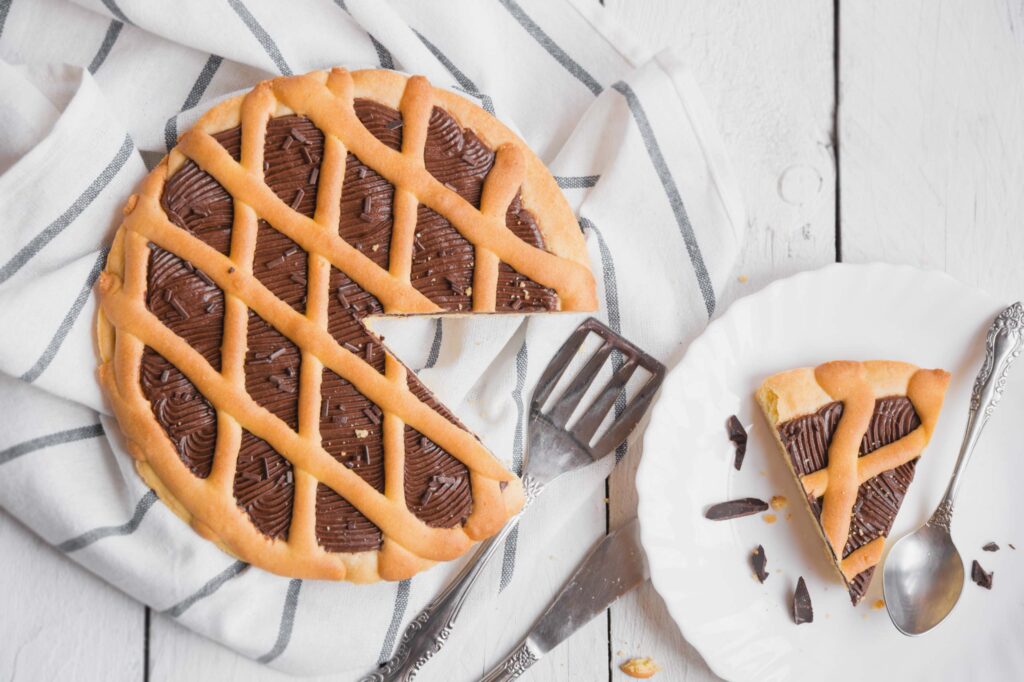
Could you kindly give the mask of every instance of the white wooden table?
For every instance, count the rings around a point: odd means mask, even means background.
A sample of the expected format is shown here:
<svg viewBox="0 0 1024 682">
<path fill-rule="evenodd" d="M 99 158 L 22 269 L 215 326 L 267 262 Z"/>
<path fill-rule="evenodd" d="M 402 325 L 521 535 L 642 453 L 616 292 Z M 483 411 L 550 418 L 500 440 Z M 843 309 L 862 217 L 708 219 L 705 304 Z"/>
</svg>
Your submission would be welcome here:
<svg viewBox="0 0 1024 682">
<path fill-rule="evenodd" d="M 719 308 L 779 277 L 838 260 L 856 262 L 880 260 L 943 269 L 968 284 L 980 286 L 1010 301 L 1024 293 L 1024 6 L 1007 0 L 937 3 L 902 0 L 787 0 L 606 0 L 606 11 L 652 46 L 682 46 L 713 110 L 738 175 L 749 213 L 745 248 Z M 66 559 L 0 511 L 0 679 L 74 681 L 291 680 L 193 634 L 166 617 L 151 612 Z M 629 656 L 652 656 L 664 670 L 656 679 L 701 681 L 715 679 L 697 653 L 681 638 L 656 593 L 647 586 L 622 601 L 529 673 L 530 680 L 627 680 L 617 666 Z M 622 462 L 609 481 L 611 527 L 635 515 L 634 457 Z M 593 505 L 593 514 L 605 516 L 604 503 Z"/>
</svg>

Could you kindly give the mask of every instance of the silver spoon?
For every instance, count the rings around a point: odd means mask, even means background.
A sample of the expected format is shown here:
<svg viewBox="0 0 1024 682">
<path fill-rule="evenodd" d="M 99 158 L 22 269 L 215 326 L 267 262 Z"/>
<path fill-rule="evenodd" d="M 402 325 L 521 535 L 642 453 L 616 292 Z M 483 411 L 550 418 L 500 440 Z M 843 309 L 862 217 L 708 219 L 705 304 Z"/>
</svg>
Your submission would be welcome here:
<svg viewBox="0 0 1024 682">
<path fill-rule="evenodd" d="M 1004 310 L 997 316 L 987 334 L 984 363 L 974 383 L 965 435 L 953 473 L 943 498 L 928 521 L 914 532 L 900 539 L 890 550 L 883 572 L 883 592 L 888 613 L 896 627 L 905 635 L 914 636 L 925 633 L 937 625 L 952 611 L 960 596 L 964 582 L 964 564 L 951 538 L 950 529 L 954 501 L 962 475 L 983 429 L 1002 396 L 1010 366 L 1024 347 L 1024 307 L 1018 302 Z"/>
</svg>

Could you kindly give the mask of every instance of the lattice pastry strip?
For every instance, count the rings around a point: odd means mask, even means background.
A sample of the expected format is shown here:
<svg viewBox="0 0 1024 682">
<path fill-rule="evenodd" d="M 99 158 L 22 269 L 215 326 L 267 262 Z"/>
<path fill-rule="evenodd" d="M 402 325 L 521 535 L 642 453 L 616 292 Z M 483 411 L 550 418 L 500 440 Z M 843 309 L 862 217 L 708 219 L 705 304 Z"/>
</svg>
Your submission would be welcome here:
<svg viewBox="0 0 1024 682">
<path fill-rule="evenodd" d="M 125 207 L 125 218 L 100 281 L 100 375 L 142 474 L 169 504 L 199 532 L 249 562 L 289 576 L 363 581 L 404 578 L 437 561 L 455 558 L 476 541 L 493 534 L 522 503 L 521 484 L 468 432 L 411 392 L 404 366 L 385 353 L 383 376 L 368 361 L 373 348 L 368 340 L 365 357 L 339 343 L 327 329 L 332 268 L 338 269 L 392 313 L 438 312 L 439 306 L 410 284 L 417 247 L 417 207 L 422 204 L 442 215 L 476 252 L 472 299 L 474 311 L 495 311 L 499 262 L 556 293 L 561 309 L 591 309 L 595 291 L 577 228 L 550 175 L 522 143 L 488 115 L 459 97 L 431 88 L 424 79 L 383 72 L 334 71 L 260 83 L 250 94 L 212 109 L 147 178 Z M 146 306 L 147 270 L 151 246 L 175 254 L 224 294 L 223 332 L 219 371 Z M 208 477 L 200 478 L 185 465 L 140 388 L 140 366 L 147 347 L 180 371 L 216 412 L 216 444 Z M 348 383 L 378 409 L 384 455 L 383 492 L 333 457 L 320 440 L 321 383 L 325 367 Z M 467 467 L 474 506 L 461 525 L 439 528 L 424 523 L 406 504 L 404 434 L 407 424 Z M 427 172 L 424 161 L 428 122 L 435 107 L 441 107 L 497 149 L 493 166 L 484 179 L 479 209 Z M 323 155 L 311 178 L 317 193 L 312 218 L 298 211 L 303 189 L 289 205 L 266 184 L 264 155 L 269 120 L 298 113 L 323 133 Z M 388 268 L 383 268 L 337 233 L 348 153 L 392 184 L 394 192 Z M 293 485 L 288 536 L 271 540 L 254 526 L 233 494 L 244 439 L 257 438 L 288 461 L 287 485 Z M 231 195 L 235 207 L 227 256 L 198 235 L 174 224 L 160 203 L 164 185 L 189 158 Z M 246 391 L 246 351 L 253 314 L 298 348 L 297 430 Z M 260 224 L 280 232 L 307 253 L 304 312 L 281 299 L 253 273 Z M 378 551 L 328 552 L 317 540 L 317 490 L 326 484 L 382 531 L 383 541 Z M 398 108 L 404 130 L 398 152 L 371 135 L 354 113 L 356 95 Z M 546 247 L 541 249 L 524 241 L 505 226 L 505 212 L 518 196 L 536 214 Z M 242 131 L 238 162 L 212 135 L 237 125 Z"/>
<path fill-rule="evenodd" d="M 923 370 L 906 363 L 886 361 L 856 362 L 841 361 L 785 372 L 767 378 L 756 395 L 781 447 L 785 459 L 802 488 L 832 559 L 849 588 L 855 604 L 864 594 L 873 568 L 880 560 L 887 535 L 913 475 L 913 467 L 934 431 L 950 375 L 942 370 Z"/>
</svg>

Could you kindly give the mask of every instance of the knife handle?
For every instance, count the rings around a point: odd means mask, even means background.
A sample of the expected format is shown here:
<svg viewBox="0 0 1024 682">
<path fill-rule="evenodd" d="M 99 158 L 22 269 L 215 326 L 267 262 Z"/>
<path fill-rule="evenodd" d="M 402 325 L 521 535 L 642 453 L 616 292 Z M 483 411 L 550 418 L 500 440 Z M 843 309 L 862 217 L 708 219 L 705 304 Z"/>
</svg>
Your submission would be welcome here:
<svg viewBox="0 0 1024 682">
<path fill-rule="evenodd" d="M 542 654 L 531 647 L 528 639 L 524 639 L 507 657 L 493 668 L 489 674 L 482 678 L 481 682 L 505 682 L 517 679 L 530 667 L 537 662 Z"/>
</svg>

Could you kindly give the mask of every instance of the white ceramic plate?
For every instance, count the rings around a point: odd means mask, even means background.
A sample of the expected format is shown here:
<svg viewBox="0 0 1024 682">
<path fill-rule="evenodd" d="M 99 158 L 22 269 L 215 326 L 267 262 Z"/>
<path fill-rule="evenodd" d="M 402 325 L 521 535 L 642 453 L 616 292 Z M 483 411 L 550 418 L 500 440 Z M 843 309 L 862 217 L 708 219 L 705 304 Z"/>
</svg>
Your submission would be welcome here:
<svg viewBox="0 0 1024 682">
<path fill-rule="evenodd" d="M 1014 369 L 1003 400 L 983 435 L 959 495 L 952 532 L 969 571 L 972 558 L 996 575 L 991 593 L 968 581 L 957 608 L 943 624 L 921 638 L 901 636 L 876 602 L 881 599 L 881 569 L 861 605 L 855 609 L 825 556 L 812 522 L 752 396 L 762 379 L 773 372 L 838 359 L 891 359 L 947 369 L 954 373 L 936 433 L 924 454 L 890 537 L 898 538 L 925 521 L 942 492 L 959 448 L 971 386 L 981 362 L 984 332 L 1004 303 L 939 273 L 886 265 L 835 265 L 780 281 L 734 304 L 697 339 L 667 378 L 644 438 L 644 453 L 637 479 L 642 536 L 654 584 L 682 632 L 716 673 L 729 680 L 1002 680 L 1024 680 L 1024 519 L 1020 487 L 1024 480 L 1024 447 L 1020 436 L 1024 405 L 1024 363 Z M 703 519 L 703 511 L 709 504 L 750 495 L 766 499 L 780 494 L 791 500 L 773 525 L 756 516 L 717 523 Z M 791 595 L 800 574 L 806 578 L 814 606 L 814 623 L 797 626 L 790 619 Z M 742 471 L 733 468 L 733 449 L 724 426 L 731 414 L 737 414 L 751 435 Z M 770 575 L 763 586 L 754 579 L 748 557 L 759 543 L 765 547 Z M 983 552 L 980 547 L 991 540 L 1002 546 L 997 553 Z"/>
</svg>

